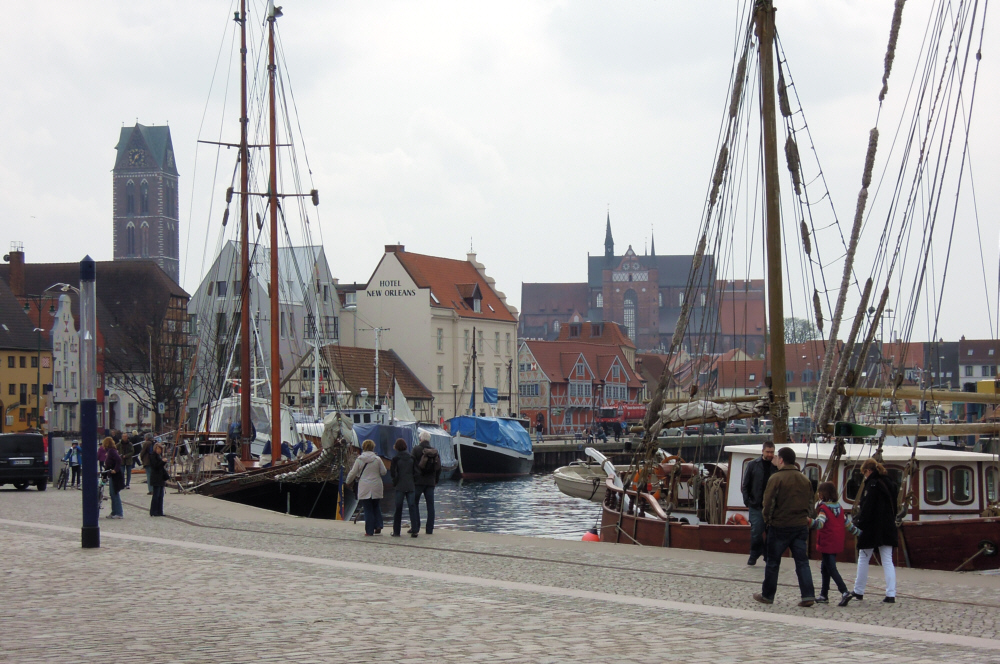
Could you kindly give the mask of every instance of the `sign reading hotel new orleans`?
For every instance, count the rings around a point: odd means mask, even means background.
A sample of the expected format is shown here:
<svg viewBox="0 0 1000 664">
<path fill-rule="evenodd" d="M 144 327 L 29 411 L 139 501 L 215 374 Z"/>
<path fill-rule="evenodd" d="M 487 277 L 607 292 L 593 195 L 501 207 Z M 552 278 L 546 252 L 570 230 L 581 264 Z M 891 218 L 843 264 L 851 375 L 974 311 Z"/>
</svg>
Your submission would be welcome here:
<svg viewBox="0 0 1000 664">
<path fill-rule="evenodd" d="M 412 297 L 417 295 L 416 290 L 401 288 L 401 280 L 380 280 L 378 283 L 378 289 L 369 289 L 365 292 L 372 297 Z"/>
</svg>

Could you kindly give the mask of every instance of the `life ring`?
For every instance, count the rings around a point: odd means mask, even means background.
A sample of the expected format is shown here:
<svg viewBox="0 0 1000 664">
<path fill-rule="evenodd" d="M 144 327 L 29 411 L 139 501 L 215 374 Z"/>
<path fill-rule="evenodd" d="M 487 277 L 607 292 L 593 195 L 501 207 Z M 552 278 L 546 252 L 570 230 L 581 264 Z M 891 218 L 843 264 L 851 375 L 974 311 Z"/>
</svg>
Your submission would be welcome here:
<svg viewBox="0 0 1000 664">
<path fill-rule="evenodd" d="M 733 525 L 746 526 L 750 525 L 746 517 L 744 517 L 741 513 L 737 513 L 731 516 L 730 516 L 726 523 L 729 525 Z"/>
</svg>

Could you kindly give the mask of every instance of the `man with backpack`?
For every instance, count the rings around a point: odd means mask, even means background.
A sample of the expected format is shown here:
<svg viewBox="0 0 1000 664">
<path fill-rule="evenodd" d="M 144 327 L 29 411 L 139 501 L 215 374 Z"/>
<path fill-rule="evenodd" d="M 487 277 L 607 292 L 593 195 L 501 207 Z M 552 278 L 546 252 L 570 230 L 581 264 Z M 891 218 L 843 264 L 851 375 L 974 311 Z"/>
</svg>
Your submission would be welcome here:
<svg viewBox="0 0 1000 664">
<path fill-rule="evenodd" d="M 434 525 L 434 490 L 439 478 L 441 467 L 440 455 L 436 449 L 430 445 L 430 434 L 422 430 L 419 435 L 419 444 L 412 449 L 415 492 L 414 502 L 416 509 L 416 517 L 415 526 L 410 530 L 411 534 L 419 532 L 420 526 L 419 502 L 421 495 L 425 497 L 427 508 L 426 534 L 432 534 Z"/>
</svg>

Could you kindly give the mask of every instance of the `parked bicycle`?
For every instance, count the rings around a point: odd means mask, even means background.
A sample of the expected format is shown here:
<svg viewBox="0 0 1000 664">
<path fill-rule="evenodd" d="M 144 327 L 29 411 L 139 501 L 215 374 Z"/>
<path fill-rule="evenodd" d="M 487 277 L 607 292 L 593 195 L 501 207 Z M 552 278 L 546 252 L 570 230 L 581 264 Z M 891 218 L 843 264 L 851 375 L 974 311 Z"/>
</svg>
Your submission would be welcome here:
<svg viewBox="0 0 1000 664">
<path fill-rule="evenodd" d="M 56 489 L 66 490 L 69 482 L 70 472 L 69 461 L 62 461 L 62 467 L 56 482 Z"/>
</svg>

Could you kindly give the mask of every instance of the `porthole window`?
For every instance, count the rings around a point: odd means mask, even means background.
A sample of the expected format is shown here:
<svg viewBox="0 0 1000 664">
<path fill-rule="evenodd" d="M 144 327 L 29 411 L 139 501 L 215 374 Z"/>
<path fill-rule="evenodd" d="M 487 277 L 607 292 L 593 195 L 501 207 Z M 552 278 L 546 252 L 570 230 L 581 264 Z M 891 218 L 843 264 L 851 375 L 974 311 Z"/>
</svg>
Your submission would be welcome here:
<svg viewBox="0 0 1000 664">
<path fill-rule="evenodd" d="M 924 496 L 927 503 L 934 504 L 940 504 L 945 502 L 947 498 L 946 491 L 946 474 L 944 468 L 932 467 L 924 470 Z"/>
<path fill-rule="evenodd" d="M 960 504 L 967 504 L 972 502 L 974 497 L 973 480 L 973 474 L 972 470 L 966 467 L 956 467 L 951 470 L 951 499 L 953 503 Z"/>
</svg>

